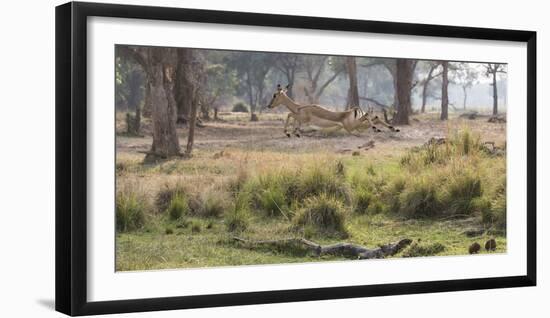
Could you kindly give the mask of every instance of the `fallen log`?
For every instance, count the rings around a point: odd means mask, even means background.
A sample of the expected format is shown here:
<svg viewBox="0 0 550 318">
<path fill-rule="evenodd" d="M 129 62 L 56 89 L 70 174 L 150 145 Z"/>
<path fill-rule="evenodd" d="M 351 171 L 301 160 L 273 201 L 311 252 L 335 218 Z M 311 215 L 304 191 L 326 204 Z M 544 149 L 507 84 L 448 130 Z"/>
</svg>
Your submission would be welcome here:
<svg viewBox="0 0 550 318">
<path fill-rule="evenodd" d="M 394 255 L 412 243 L 412 240 L 406 238 L 386 245 L 382 245 L 377 248 L 370 249 L 360 245 L 345 242 L 328 245 L 321 245 L 303 238 L 291 238 L 275 240 L 261 240 L 257 241 L 234 237 L 234 240 L 243 244 L 249 248 L 259 248 L 263 247 L 278 248 L 293 248 L 300 247 L 313 253 L 317 256 L 328 255 L 342 256 L 347 258 L 356 259 L 370 259 L 383 258 Z"/>
</svg>

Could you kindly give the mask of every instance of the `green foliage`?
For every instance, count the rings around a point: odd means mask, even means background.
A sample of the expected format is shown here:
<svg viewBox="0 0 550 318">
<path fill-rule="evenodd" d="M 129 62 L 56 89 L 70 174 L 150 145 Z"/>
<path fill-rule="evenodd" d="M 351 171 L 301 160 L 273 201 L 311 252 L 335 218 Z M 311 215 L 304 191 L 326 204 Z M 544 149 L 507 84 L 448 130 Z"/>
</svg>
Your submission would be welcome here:
<svg viewBox="0 0 550 318">
<path fill-rule="evenodd" d="M 183 216 L 189 213 L 189 206 L 186 197 L 183 195 L 178 194 L 171 198 L 172 199 L 167 209 L 167 213 L 170 219 L 173 220 L 177 220 L 181 218 Z"/>
<path fill-rule="evenodd" d="M 185 196 L 187 191 L 186 191 L 184 186 L 180 183 L 173 185 L 165 184 L 161 190 L 157 194 L 155 198 L 155 205 L 157 209 L 157 212 L 161 213 L 167 210 L 172 201 L 175 196 Z"/>
<path fill-rule="evenodd" d="M 442 208 L 441 202 L 438 193 L 438 186 L 431 180 L 421 177 L 417 177 L 412 179 L 404 190 L 399 196 L 399 213 L 408 218 L 431 217 L 441 214 Z"/>
<path fill-rule="evenodd" d="M 305 203 L 303 208 L 297 212 L 293 219 L 295 226 L 302 227 L 313 227 L 318 231 L 329 236 L 334 236 L 347 237 L 348 234 L 345 223 L 346 219 L 346 212 L 341 202 L 337 199 L 322 192 L 320 195 L 308 198 Z"/>
<path fill-rule="evenodd" d="M 250 221 L 250 197 L 248 193 L 239 193 L 236 197 L 234 206 L 231 212 L 226 214 L 225 221 L 228 231 L 233 232 L 241 232 L 247 229 L 249 225 Z"/>
<path fill-rule="evenodd" d="M 237 102 L 239 103 L 234 104 L 232 108 L 232 112 L 237 112 L 248 113 L 249 111 L 249 107 L 242 102 Z"/>
<path fill-rule="evenodd" d="M 351 204 L 351 190 L 349 186 L 342 177 L 340 177 L 332 171 L 315 166 L 310 169 L 303 172 L 299 177 L 300 177 L 296 194 L 298 199 L 306 198 L 323 194 L 329 195 L 340 200 L 346 204 Z"/>
<path fill-rule="evenodd" d="M 259 207 L 269 216 L 278 216 L 282 214 L 285 215 L 284 209 L 286 209 L 286 199 L 284 193 L 281 188 L 277 187 L 267 189 L 260 192 L 258 197 L 259 203 Z"/>
<path fill-rule="evenodd" d="M 257 209 L 265 213 L 265 215 L 272 217 L 277 216 L 281 216 L 288 217 L 288 206 L 290 203 L 290 199 L 286 197 L 289 193 L 288 184 L 284 174 L 270 173 L 268 174 L 262 175 L 250 181 L 246 186 L 246 191 L 250 192 L 252 206 Z"/>
<path fill-rule="evenodd" d="M 484 200 L 484 207 L 481 211 L 482 221 L 488 226 L 492 226 L 500 230 L 506 230 L 506 179 L 503 177 L 498 185 L 494 191 L 493 196 L 489 198 L 487 197 L 483 198 Z"/>
<path fill-rule="evenodd" d="M 372 193 L 364 188 L 357 188 L 354 193 L 354 211 L 359 214 L 367 214 L 369 208 L 375 199 Z"/>
<path fill-rule="evenodd" d="M 468 215 L 473 213 L 475 209 L 475 199 L 481 196 L 482 194 L 481 180 L 479 176 L 467 170 L 466 171 L 462 171 L 458 174 L 451 177 L 444 185 L 443 203 L 446 209 L 445 213 L 449 215 Z"/>
<path fill-rule="evenodd" d="M 400 195 L 402 194 L 406 187 L 406 181 L 405 177 L 399 176 L 393 179 L 386 192 L 384 195 L 387 199 L 386 200 L 389 207 L 389 211 L 396 213 L 398 213 L 401 207 L 400 199 Z"/>
<path fill-rule="evenodd" d="M 136 107 L 141 107 L 145 93 L 145 74 L 140 66 L 131 58 L 124 54 L 121 54 L 121 50 L 117 48 L 115 62 L 115 104 L 117 108 L 123 108 L 127 109 L 130 108 L 135 111 Z"/>
<path fill-rule="evenodd" d="M 235 51 L 228 54 L 225 59 L 228 68 L 234 71 L 238 79 L 237 92 L 239 94 L 247 95 L 251 113 L 255 112 L 256 107 L 263 97 L 264 92 L 266 85 L 266 79 L 274 64 L 276 55 L 271 53 L 255 52 Z"/>
<path fill-rule="evenodd" d="M 132 191 L 118 191 L 116 198 L 116 226 L 117 232 L 125 232 L 139 230 L 144 226 L 146 220 L 145 213 L 147 205 L 143 197 Z"/>
<path fill-rule="evenodd" d="M 229 95 L 233 95 L 238 83 L 235 72 L 229 70 L 227 66 L 223 62 L 223 58 L 226 52 L 216 51 L 208 51 L 205 52 L 207 64 L 206 69 L 207 76 L 205 94 L 207 94 L 207 100 L 212 103 L 216 103 L 217 99 L 224 98 Z"/>
</svg>

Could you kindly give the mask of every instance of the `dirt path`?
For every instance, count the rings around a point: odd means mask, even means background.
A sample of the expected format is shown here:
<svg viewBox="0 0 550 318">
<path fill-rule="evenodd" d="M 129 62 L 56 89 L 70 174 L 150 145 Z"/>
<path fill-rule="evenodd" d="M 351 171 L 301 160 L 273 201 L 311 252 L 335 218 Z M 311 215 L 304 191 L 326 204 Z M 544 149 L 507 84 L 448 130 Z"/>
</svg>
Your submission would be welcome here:
<svg viewBox="0 0 550 318">
<path fill-rule="evenodd" d="M 300 153 L 309 153 L 321 151 L 338 153 L 356 151 L 361 146 L 369 142 L 374 142 L 374 147 L 367 153 L 389 153 L 420 145 L 424 143 L 431 138 L 441 138 L 462 128 L 466 127 L 479 134 L 483 141 L 492 141 L 502 145 L 506 139 L 506 124 L 499 124 L 487 123 L 486 119 L 471 120 L 456 118 L 443 122 L 438 119 L 436 113 L 412 118 L 410 125 L 400 127 L 400 132 L 385 131 L 376 133 L 369 130 L 361 133 L 360 137 L 352 136 L 342 131 L 328 136 L 318 132 L 308 133 L 299 138 L 295 137 L 287 138 L 283 132 L 284 123 L 282 118 L 256 122 L 243 121 L 207 122 L 204 127 L 196 130 L 195 143 L 196 149 L 215 152 L 228 148 L 261 151 L 274 151 Z M 152 141 L 145 123 L 144 130 L 146 137 L 136 138 L 117 136 L 117 152 L 135 153 L 148 150 Z M 186 143 L 186 130 L 184 126 L 179 130 L 182 146 Z"/>
</svg>

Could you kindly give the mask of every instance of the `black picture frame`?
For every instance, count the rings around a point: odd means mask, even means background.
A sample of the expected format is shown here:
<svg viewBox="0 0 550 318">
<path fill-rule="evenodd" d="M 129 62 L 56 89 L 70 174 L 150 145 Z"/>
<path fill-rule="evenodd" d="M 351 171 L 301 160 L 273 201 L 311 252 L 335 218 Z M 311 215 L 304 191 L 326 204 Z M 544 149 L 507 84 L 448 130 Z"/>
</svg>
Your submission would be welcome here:
<svg viewBox="0 0 550 318">
<path fill-rule="evenodd" d="M 536 32 L 511 30 L 371 21 L 204 10 L 160 7 L 72 2 L 56 7 L 56 225 L 56 310 L 69 315 L 84 315 L 241 305 L 393 295 L 528 286 L 536 286 Z M 527 46 L 527 250 L 527 275 L 520 276 L 356 286 L 239 293 L 91 302 L 87 302 L 87 221 L 86 217 L 87 197 L 87 119 L 86 115 L 87 85 L 87 18 L 91 16 L 243 25 L 362 32 L 389 34 L 524 42 Z"/>
</svg>

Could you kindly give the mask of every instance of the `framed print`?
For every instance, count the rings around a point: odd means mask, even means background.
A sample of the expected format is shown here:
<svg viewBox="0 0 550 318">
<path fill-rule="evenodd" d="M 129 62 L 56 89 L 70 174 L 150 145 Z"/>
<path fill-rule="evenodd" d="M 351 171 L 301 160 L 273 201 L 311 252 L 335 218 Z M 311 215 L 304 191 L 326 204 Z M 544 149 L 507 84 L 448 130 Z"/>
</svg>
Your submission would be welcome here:
<svg viewBox="0 0 550 318">
<path fill-rule="evenodd" d="M 155 7 L 72 2 L 56 7 L 56 310 L 71 315 L 85 315 L 482 289 L 536 285 L 536 125 L 536 32 L 525 31 Z"/>
</svg>

